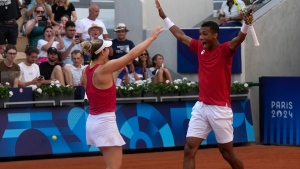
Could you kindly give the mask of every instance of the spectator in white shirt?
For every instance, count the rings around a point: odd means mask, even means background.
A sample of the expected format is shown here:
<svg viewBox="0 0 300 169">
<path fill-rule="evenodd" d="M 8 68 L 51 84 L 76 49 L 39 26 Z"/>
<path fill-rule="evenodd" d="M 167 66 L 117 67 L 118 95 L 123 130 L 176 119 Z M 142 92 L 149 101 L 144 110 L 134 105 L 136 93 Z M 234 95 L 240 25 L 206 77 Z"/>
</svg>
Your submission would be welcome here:
<svg viewBox="0 0 300 169">
<path fill-rule="evenodd" d="M 219 16 L 220 24 L 221 22 L 220 26 L 242 26 L 242 21 L 243 19 L 241 15 L 240 16 L 240 12 L 237 8 L 233 1 L 234 0 L 226 0 L 228 1 L 224 1 L 221 7 Z M 242 9 L 246 8 L 245 7 L 245 3 L 243 1 L 239 0 L 237 0 L 237 2 L 241 8 Z"/>
<path fill-rule="evenodd" d="M 69 77 L 71 73 L 72 79 L 72 83 L 69 84 L 73 86 L 77 86 L 81 85 L 80 83 L 80 79 L 82 75 L 82 70 L 87 66 L 83 66 L 83 55 L 80 50 L 75 50 L 71 53 L 73 64 L 66 64 L 66 65 L 64 69 L 64 74 L 65 78 L 69 78 Z M 68 69 L 70 70 L 65 70 Z"/>
<path fill-rule="evenodd" d="M 45 27 L 43 32 L 44 38 L 45 39 L 41 39 L 38 41 L 37 48 L 38 48 L 40 52 L 38 56 L 38 63 L 47 62 L 48 62 L 47 50 L 51 47 L 53 47 L 57 49 L 58 50 L 60 50 L 64 48 L 64 42 L 62 38 L 60 32 L 61 34 L 61 29 L 57 30 L 52 30 L 54 29 L 50 26 L 46 26 L 48 27 Z M 58 41 L 55 40 L 56 37 Z"/>
<path fill-rule="evenodd" d="M 97 19 L 97 16 L 98 18 L 100 12 L 100 8 L 96 4 L 92 4 L 89 8 L 89 14 L 87 18 L 84 18 L 79 21 L 76 26 L 76 30 L 78 35 L 80 36 L 80 40 L 83 41 L 90 37 L 88 30 L 91 26 L 96 24 L 97 25 L 103 29 L 103 35 L 102 33 L 99 37 L 99 39 L 103 39 L 105 40 L 109 39 L 108 34 L 106 28 L 104 24 L 101 20 Z"/>
<path fill-rule="evenodd" d="M 25 52 L 26 54 L 26 60 L 20 63 L 19 62 L 20 72 L 20 78 L 16 81 L 18 82 L 15 81 L 14 87 L 31 87 L 35 88 L 38 86 L 39 86 L 45 82 L 45 79 L 41 76 L 40 75 L 39 66 L 34 62 L 36 62 L 39 51 L 36 47 L 28 47 Z"/>
</svg>

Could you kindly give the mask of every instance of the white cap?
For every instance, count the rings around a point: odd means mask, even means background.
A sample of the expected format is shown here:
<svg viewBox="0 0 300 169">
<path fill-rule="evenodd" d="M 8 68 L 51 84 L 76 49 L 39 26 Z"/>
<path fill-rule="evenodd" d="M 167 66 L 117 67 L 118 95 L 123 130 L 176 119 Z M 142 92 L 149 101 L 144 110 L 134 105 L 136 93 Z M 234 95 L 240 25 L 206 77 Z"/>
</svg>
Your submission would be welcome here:
<svg viewBox="0 0 300 169">
<path fill-rule="evenodd" d="M 103 44 L 102 45 L 98 50 L 93 53 L 98 54 L 104 49 L 104 48 L 109 47 L 112 45 L 112 41 L 109 41 L 103 40 Z"/>
</svg>

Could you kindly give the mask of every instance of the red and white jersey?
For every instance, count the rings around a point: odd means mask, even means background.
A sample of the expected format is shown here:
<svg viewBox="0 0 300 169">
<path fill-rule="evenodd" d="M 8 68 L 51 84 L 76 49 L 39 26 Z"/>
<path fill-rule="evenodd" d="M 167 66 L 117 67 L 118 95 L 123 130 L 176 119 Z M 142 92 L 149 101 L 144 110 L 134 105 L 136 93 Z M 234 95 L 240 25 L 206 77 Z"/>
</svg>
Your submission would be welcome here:
<svg viewBox="0 0 300 169">
<path fill-rule="evenodd" d="M 200 40 L 193 39 L 190 43 L 190 48 L 191 52 L 196 53 L 198 57 L 198 61 L 199 65 L 198 69 L 199 87 L 199 100 L 208 105 L 212 105 L 225 106 L 231 107 L 230 91 L 231 81 L 231 75 L 232 61 L 234 53 L 231 53 L 229 49 L 229 42 L 224 42 L 226 43 L 221 44 L 216 48 L 206 51 L 205 50 Z"/>
</svg>

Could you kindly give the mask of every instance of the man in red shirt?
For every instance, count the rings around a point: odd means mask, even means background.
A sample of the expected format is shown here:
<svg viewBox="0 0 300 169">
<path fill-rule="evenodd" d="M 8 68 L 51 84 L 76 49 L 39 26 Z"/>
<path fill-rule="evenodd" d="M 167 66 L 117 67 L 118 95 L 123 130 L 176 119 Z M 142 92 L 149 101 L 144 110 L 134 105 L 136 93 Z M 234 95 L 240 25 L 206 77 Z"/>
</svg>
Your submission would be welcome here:
<svg viewBox="0 0 300 169">
<path fill-rule="evenodd" d="M 181 42 L 188 46 L 190 50 L 198 55 L 199 69 L 198 67 L 199 89 L 199 101 L 194 106 L 192 110 L 192 115 L 190 120 L 186 138 L 186 144 L 184 150 L 184 154 L 183 169 L 191 169 L 195 168 L 195 156 L 199 146 L 207 137 L 211 130 L 214 130 L 219 149 L 223 157 L 230 165 L 234 169 L 243 169 L 244 167 L 242 162 L 233 150 L 233 131 L 232 122 L 233 115 L 231 107 L 230 92 L 231 76 L 232 58 L 238 47 L 244 40 L 250 27 L 244 23 L 237 37 L 233 38 L 231 41 L 220 44 L 218 40 L 219 28 L 215 22 L 209 21 L 203 23 L 200 29 L 200 35 L 199 39 L 193 39 L 188 36 L 167 17 L 163 11 L 158 0 L 156 0 L 156 6 L 160 16 L 164 21 L 166 25 L 174 36 Z M 252 13 L 248 18 L 247 23 L 251 23 L 253 19 Z M 245 23 L 247 18 L 243 16 Z"/>
</svg>

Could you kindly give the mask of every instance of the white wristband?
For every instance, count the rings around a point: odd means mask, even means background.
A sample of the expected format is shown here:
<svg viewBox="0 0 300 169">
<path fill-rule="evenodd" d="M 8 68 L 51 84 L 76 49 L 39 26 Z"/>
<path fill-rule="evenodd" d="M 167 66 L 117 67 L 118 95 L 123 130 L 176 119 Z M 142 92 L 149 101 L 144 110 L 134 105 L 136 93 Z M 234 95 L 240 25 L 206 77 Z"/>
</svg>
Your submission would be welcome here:
<svg viewBox="0 0 300 169">
<path fill-rule="evenodd" d="M 250 26 L 244 23 L 243 24 L 241 28 L 241 32 L 245 34 L 247 34 Z"/>
<path fill-rule="evenodd" d="M 165 25 L 169 28 L 167 29 L 169 29 L 173 26 L 175 25 L 167 16 L 164 20 Z"/>
</svg>

